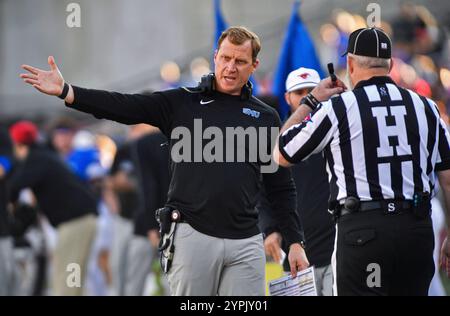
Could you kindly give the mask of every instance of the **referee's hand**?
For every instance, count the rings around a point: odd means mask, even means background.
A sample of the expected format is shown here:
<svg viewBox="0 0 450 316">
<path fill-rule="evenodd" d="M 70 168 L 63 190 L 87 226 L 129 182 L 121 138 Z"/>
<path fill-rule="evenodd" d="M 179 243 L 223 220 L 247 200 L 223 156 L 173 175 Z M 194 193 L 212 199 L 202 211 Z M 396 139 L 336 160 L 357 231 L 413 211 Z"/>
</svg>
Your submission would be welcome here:
<svg viewBox="0 0 450 316">
<path fill-rule="evenodd" d="M 292 277 L 296 277 L 297 273 L 298 272 L 303 270 L 309 267 L 309 262 L 306 256 L 306 254 L 302 246 L 298 243 L 293 243 L 295 244 L 290 245 L 288 258 L 290 266 L 291 271 L 291 275 Z"/>
<path fill-rule="evenodd" d="M 337 79 L 334 83 L 331 78 L 331 76 L 320 81 L 318 85 L 311 91 L 311 94 L 320 102 L 329 100 L 333 95 L 342 93 L 343 92 L 347 90 L 346 86 L 341 80 L 337 78 Z"/>
</svg>

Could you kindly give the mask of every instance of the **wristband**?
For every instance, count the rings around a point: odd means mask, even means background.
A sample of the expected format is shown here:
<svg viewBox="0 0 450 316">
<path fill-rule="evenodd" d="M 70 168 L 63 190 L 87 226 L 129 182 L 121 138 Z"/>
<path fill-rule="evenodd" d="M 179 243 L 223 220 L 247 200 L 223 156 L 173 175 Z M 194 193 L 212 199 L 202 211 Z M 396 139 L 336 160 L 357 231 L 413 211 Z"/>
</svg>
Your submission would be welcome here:
<svg viewBox="0 0 450 316">
<path fill-rule="evenodd" d="M 57 96 L 61 99 L 64 100 L 66 98 L 69 91 L 69 86 L 65 81 L 61 95 Z"/>
<path fill-rule="evenodd" d="M 313 110 L 311 111 L 315 111 L 318 108 L 321 103 L 310 93 L 309 93 L 301 100 L 300 104 L 304 104 L 311 108 Z"/>
</svg>

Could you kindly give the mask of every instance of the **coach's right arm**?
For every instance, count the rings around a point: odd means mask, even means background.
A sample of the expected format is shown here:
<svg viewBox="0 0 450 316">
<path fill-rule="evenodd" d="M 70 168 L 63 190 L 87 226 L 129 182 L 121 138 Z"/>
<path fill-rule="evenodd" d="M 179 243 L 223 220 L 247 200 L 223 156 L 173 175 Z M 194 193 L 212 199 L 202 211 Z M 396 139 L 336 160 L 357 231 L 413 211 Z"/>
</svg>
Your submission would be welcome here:
<svg viewBox="0 0 450 316">
<path fill-rule="evenodd" d="M 150 95 L 132 94 L 124 94 L 100 90 L 87 89 L 75 86 L 68 85 L 69 89 L 67 95 L 64 99 L 67 106 L 93 115 L 97 118 L 103 118 L 119 122 L 125 124 L 131 124 L 146 123 L 159 127 L 164 134 L 170 134 L 170 128 L 172 124 L 173 110 L 172 102 L 168 100 L 167 96 L 170 92 L 161 93 L 157 92 Z M 49 71 L 42 70 L 25 64 L 21 67 L 29 72 L 19 76 L 26 82 L 31 85 L 39 91 L 46 94 L 59 97 L 63 92 L 65 81 L 58 68 L 53 57 L 51 55 L 48 59 L 48 63 L 50 67 Z"/>
</svg>

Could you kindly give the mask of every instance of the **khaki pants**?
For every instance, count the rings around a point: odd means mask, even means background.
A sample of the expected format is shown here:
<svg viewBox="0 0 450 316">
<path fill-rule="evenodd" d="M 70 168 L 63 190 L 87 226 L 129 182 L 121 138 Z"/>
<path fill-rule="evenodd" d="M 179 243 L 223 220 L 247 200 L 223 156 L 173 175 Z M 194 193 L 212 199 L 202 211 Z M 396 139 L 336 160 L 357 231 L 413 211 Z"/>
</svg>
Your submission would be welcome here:
<svg viewBox="0 0 450 316">
<path fill-rule="evenodd" d="M 59 296 L 80 296 L 83 292 L 85 274 L 87 270 L 88 259 L 96 230 L 96 216 L 89 214 L 60 225 L 57 229 L 58 241 L 54 253 L 53 294 Z"/>
</svg>

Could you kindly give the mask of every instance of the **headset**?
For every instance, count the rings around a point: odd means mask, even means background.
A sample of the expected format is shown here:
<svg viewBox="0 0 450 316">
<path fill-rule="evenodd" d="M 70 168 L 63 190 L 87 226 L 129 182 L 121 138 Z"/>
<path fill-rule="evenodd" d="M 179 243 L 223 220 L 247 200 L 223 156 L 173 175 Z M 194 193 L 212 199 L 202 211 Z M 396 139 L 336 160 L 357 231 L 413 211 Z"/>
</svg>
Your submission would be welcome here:
<svg viewBox="0 0 450 316">
<path fill-rule="evenodd" d="M 198 87 L 200 88 L 202 93 L 209 95 L 211 95 L 215 90 L 215 75 L 214 73 L 210 73 L 203 76 L 202 77 Z M 252 84 L 249 80 L 243 87 L 241 91 L 241 99 L 244 100 L 248 100 L 252 97 L 253 86 Z"/>
</svg>

